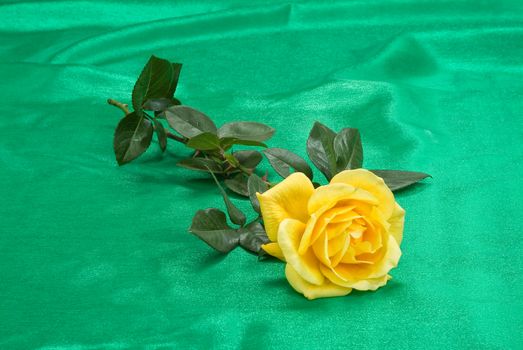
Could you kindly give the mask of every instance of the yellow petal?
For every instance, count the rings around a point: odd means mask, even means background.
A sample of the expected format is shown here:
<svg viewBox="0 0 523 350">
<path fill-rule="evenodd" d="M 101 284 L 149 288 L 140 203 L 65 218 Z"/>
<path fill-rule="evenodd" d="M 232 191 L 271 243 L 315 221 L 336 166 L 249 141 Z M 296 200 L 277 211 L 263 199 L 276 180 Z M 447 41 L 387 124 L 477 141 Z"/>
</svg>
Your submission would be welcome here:
<svg viewBox="0 0 523 350">
<path fill-rule="evenodd" d="M 307 210 L 307 203 L 314 190 L 312 183 L 303 173 L 293 173 L 277 185 L 262 194 L 256 193 L 260 203 L 260 207 L 264 222 L 266 231 L 268 236 L 271 241 L 277 241 L 277 236 L 278 228 L 280 224 L 284 219 L 289 218 L 295 219 L 305 223 L 309 217 Z"/>
<path fill-rule="evenodd" d="M 378 278 L 373 278 L 358 280 L 343 280 L 336 275 L 332 270 L 327 267 L 322 266 L 322 271 L 328 279 L 334 284 L 338 285 L 342 287 L 351 288 L 362 291 L 371 290 L 375 290 L 382 286 L 386 285 L 389 278 L 388 274 Z"/>
<path fill-rule="evenodd" d="M 352 221 L 347 221 L 349 222 L 333 223 L 332 222 L 326 227 L 325 231 L 327 235 L 329 240 L 332 240 L 337 238 L 341 235 L 343 235 L 352 224 Z"/>
<path fill-rule="evenodd" d="M 336 215 L 331 221 L 331 223 L 339 223 L 351 221 L 363 217 L 353 210 L 356 206 L 350 206 L 352 207 L 347 207 L 344 209 L 349 209 L 344 213 Z"/>
<path fill-rule="evenodd" d="M 327 235 L 328 239 L 328 252 L 329 256 L 333 256 L 344 249 L 344 247 L 348 244 L 350 244 L 351 237 L 349 232 L 345 232 L 341 234 L 336 236 L 337 237 L 332 238 Z"/>
<path fill-rule="evenodd" d="M 319 239 L 312 245 L 312 249 L 316 258 L 320 260 L 324 265 L 330 266 L 331 263 L 328 251 L 329 245 L 328 237 L 324 232 Z"/>
<path fill-rule="evenodd" d="M 351 239 L 349 233 L 344 234 L 346 235 L 341 236 L 343 239 L 343 245 L 339 251 L 338 251 L 332 256 L 331 261 L 331 265 L 332 267 L 336 267 L 347 253 L 350 246 Z M 330 242 L 329 245 L 331 244 Z"/>
<path fill-rule="evenodd" d="M 320 264 L 318 260 L 311 249 L 307 250 L 304 254 L 299 254 L 298 251 L 300 241 L 305 230 L 305 224 L 297 220 L 291 219 L 285 219 L 280 225 L 278 232 L 278 242 L 287 263 L 291 265 L 303 279 L 312 284 L 321 285 L 324 280 L 324 276 L 321 274 L 319 266 Z"/>
<path fill-rule="evenodd" d="M 328 210 L 328 206 L 320 209 L 315 213 L 311 215 L 307 224 L 306 229 L 300 243 L 299 250 L 299 254 L 304 254 L 309 247 L 316 241 L 325 230 L 329 223 L 332 218 L 326 215 L 322 215 L 324 211 Z"/>
<path fill-rule="evenodd" d="M 302 294 L 310 300 L 318 298 L 327 297 L 344 296 L 350 293 L 353 289 L 349 288 L 336 285 L 325 279 L 323 285 L 317 285 L 311 284 L 304 280 L 290 264 L 287 264 L 285 271 L 287 279 L 292 287 L 298 292 Z"/>
<path fill-rule="evenodd" d="M 366 191 L 344 183 L 333 183 L 315 189 L 308 203 L 308 210 L 311 215 L 321 209 L 330 208 L 336 205 L 339 201 L 350 200 L 356 200 L 361 201 L 375 205 L 379 205 L 379 203 L 375 197 L 370 193 Z"/>
<path fill-rule="evenodd" d="M 401 255 L 401 252 L 395 239 L 391 235 L 389 238 L 386 253 L 381 260 L 373 264 L 345 264 L 341 263 L 334 268 L 321 265 L 320 268 L 322 273 L 332 282 L 339 285 L 359 290 L 374 290 L 386 284 L 388 277 L 388 273 L 392 268 L 396 267 Z"/>
<path fill-rule="evenodd" d="M 342 228 L 351 224 L 350 220 L 351 220 L 361 217 L 356 213 L 352 212 L 355 206 L 348 206 L 331 208 L 330 204 L 329 204 L 319 209 L 310 216 L 305 232 L 301 241 L 299 251 L 301 255 L 315 242 L 326 229 L 330 239 L 334 238 L 336 234 L 342 234 L 343 230 L 335 231 L 339 228 L 342 229 Z M 335 225 L 331 224 L 335 221 Z"/>
<path fill-rule="evenodd" d="M 396 203 L 394 210 L 391 217 L 388 221 L 390 224 L 389 232 L 396 240 L 398 244 L 401 244 L 403 235 L 404 223 L 405 210 Z"/>
<path fill-rule="evenodd" d="M 390 217 L 393 212 L 395 204 L 394 196 L 382 179 L 366 169 L 356 169 L 354 170 L 348 170 L 340 172 L 331 179 L 331 184 L 342 183 L 367 191 L 377 198 L 379 204 L 378 206 L 384 215 L 386 219 Z"/>
<path fill-rule="evenodd" d="M 285 262 L 285 258 L 278 243 L 274 242 L 270 242 L 272 243 L 265 244 L 261 246 L 264 251 L 273 256 Z"/>
</svg>

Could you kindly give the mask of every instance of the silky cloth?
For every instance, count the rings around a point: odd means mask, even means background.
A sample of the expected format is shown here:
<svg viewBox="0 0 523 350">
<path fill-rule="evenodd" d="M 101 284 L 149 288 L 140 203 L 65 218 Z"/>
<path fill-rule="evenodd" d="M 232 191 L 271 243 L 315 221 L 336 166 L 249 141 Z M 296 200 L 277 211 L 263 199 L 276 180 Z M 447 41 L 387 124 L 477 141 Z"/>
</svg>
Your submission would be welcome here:
<svg viewBox="0 0 523 350">
<path fill-rule="evenodd" d="M 523 57 L 523 6 L 521 1 L 303 1 L 292 3 L 277 1 L 27 1 L 3 1 L 0 6 L 0 112 L 0 199 L 0 349 L 244 349 L 413 349 L 418 348 L 523 349 L 522 265 Z M 224 208 L 218 190 L 208 176 L 177 167 L 175 162 L 191 154 L 186 147 L 172 141 L 163 156 L 155 139 L 147 153 L 129 165 L 117 167 L 112 148 L 113 131 L 123 113 L 105 102 L 108 97 L 129 103 L 133 83 L 151 54 L 184 64 L 176 96 L 184 103 L 206 112 L 219 124 L 240 120 L 262 121 L 278 129 L 269 146 L 288 148 L 305 157 L 305 141 L 314 121 L 318 120 L 332 128 L 355 127 L 361 130 L 367 168 L 415 170 L 430 173 L 434 178 L 397 194 L 397 200 L 406 210 L 403 255 L 387 286 L 375 292 L 354 292 L 346 297 L 308 301 L 288 285 L 281 262 L 261 261 L 239 249 L 224 257 L 186 231 L 196 210 L 211 207 Z M 249 210 L 249 202 L 233 197 L 240 208 Z M 325 182 L 317 171 L 315 180 Z"/>
</svg>

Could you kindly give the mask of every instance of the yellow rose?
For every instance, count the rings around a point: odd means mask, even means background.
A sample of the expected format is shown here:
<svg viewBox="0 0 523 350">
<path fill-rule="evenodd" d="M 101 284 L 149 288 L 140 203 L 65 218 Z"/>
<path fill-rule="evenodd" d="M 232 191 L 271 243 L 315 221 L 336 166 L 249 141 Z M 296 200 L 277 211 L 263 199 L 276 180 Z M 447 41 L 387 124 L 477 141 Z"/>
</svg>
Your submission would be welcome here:
<svg viewBox="0 0 523 350">
<path fill-rule="evenodd" d="M 309 299 L 347 295 L 353 290 L 374 290 L 386 284 L 389 278 L 388 271 L 397 266 L 401 254 L 400 245 L 402 238 L 405 211 L 395 202 L 393 194 L 381 178 L 364 169 L 342 171 L 334 176 L 329 184 L 315 189 L 309 179 L 303 173 L 293 173 L 279 184 L 262 194 L 257 193 L 267 234 L 271 242 L 262 246 L 266 252 L 286 262 L 285 274 L 292 287 Z"/>
</svg>

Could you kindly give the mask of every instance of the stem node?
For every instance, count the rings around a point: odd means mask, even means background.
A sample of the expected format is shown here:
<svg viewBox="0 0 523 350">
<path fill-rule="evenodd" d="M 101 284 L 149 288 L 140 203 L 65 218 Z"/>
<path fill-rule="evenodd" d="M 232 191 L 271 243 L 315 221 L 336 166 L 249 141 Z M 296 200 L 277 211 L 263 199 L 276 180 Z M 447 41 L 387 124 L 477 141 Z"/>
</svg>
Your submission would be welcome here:
<svg viewBox="0 0 523 350">
<path fill-rule="evenodd" d="M 130 113 L 129 108 L 128 110 L 128 105 L 120 102 L 116 100 L 112 99 L 108 99 L 107 102 L 109 104 L 118 108 L 123 111 L 124 114 L 126 115 Z"/>
</svg>

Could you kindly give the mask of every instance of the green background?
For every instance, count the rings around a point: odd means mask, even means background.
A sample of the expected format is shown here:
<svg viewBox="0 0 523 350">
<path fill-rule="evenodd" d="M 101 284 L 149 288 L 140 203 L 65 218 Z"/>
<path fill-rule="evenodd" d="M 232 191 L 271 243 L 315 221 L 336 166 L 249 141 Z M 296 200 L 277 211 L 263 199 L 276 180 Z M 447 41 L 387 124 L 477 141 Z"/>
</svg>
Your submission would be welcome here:
<svg viewBox="0 0 523 350">
<path fill-rule="evenodd" d="M 408 348 L 523 349 L 522 217 L 523 107 L 523 1 L 299 2 L 231 1 L 98 1 L 3 1 L 0 5 L 0 199 L 0 349 L 125 349 L 130 348 L 261 349 Z M 109 96 L 129 103 L 133 83 L 151 53 L 184 64 L 177 95 L 184 103 L 204 111 L 220 124 L 238 119 L 266 122 L 278 130 L 269 145 L 285 147 L 305 156 L 305 139 L 315 119 L 336 130 L 349 126 L 361 129 L 367 168 L 418 170 L 430 173 L 434 177 L 396 196 L 407 212 L 402 258 L 390 284 L 376 292 L 355 292 L 346 297 L 309 301 L 293 291 L 285 280 L 283 263 L 260 261 L 238 249 L 224 258 L 186 231 L 196 209 L 223 206 L 217 189 L 204 175 L 175 167 L 176 162 L 190 151 L 172 141 L 164 157 L 155 143 L 137 162 L 118 168 L 112 150 L 112 135 L 122 112 L 104 103 Z M 246 210 L 250 204 L 236 200 Z"/>
</svg>

